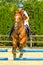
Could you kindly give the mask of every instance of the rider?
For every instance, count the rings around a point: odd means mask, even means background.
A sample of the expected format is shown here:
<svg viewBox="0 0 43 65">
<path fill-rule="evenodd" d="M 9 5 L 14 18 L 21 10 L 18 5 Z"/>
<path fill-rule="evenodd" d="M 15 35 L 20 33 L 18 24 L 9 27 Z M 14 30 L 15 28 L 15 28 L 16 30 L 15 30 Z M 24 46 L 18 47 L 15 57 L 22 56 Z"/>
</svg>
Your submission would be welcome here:
<svg viewBox="0 0 43 65">
<path fill-rule="evenodd" d="M 28 20 L 29 22 L 29 17 L 26 11 L 23 9 L 24 5 L 22 4 L 18 4 L 18 11 L 24 15 L 25 18 L 26 16 L 26 19 L 24 19 L 24 23 L 26 30 L 28 37 L 30 34 L 30 30 Z"/>
<path fill-rule="evenodd" d="M 23 9 L 24 5 L 22 4 L 18 4 L 18 11 L 24 15 L 25 17 L 26 15 L 26 19 L 24 21 L 24 25 L 28 25 L 29 27 L 28 19 L 29 21 L 29 18 L 27 12 Z M 22 12 L 23 12 L 24 13 L 22 13 Z"/>
</svg>

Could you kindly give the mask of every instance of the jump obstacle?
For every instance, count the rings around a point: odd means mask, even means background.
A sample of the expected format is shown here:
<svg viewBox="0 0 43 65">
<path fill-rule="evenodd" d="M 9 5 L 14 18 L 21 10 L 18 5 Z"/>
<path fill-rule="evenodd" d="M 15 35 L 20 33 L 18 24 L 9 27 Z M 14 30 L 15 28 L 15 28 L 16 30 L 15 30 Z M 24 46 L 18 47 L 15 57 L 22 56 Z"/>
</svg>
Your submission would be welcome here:
<svg viewBox="0 0 43 65">
<path fill-rule="evenodd" d="M 22 60 L 26 61 L 24 60 L 29 60 L 33 61 L 38 60 L 42 61 L 43 60 L 43 56 L 42 58 L 32 58 L 28 57 L 30 58 L 12 58 L 14 59 L 10 58 L 0 58 L 0 62 L 2 60 L 17 60 L 22 61 L 20 60 L 24 61 Z M 37 49 L 26 49 L 28 50 L 23 49 L 19 51 L 22 52 L 43 52 L 43 49 L 39 49 L 41 50 Z M 0 52 L 9 52 L 8 49 L 0 49 Z"/>
<path fill-rule="evenodd" d="M 25 49 L 27 50 L 23 49 L 19 51 L 22 52 L 43 52 L 43 49 L 39 49 L 41 50 L 37 49 Z M 0 52 L 9 52 L 9 50 L 7 49 L 0 49 Z"/>
<path fill-rule="evenodd" d="M 43 61 L 43 58 L 12 58 L 14 59 L 10 58 L 11 59 L 5 58 L 0 58 L 0 60 L 19 60 L 19 61 L 23 60 L 21 61 L 25 60 L 23 61 L 27 60 L 25 61 L 32 60 L 33 61 L 38 60 Z"/>
</svg>

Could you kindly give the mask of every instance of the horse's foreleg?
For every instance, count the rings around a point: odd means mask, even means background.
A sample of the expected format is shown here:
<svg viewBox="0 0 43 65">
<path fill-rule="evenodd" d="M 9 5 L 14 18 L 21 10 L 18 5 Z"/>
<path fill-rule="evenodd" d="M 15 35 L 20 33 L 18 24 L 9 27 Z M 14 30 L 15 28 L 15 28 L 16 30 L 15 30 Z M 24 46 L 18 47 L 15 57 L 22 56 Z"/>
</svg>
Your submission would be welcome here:
<svg viewBox="0 0 43 65">
<path fill-rule="evenodd" d="M 26 42 L 26 37 L 23 37 L 20 42 L 20 46 L 18 47 L 23 48 Z"/>
<path fill-rule="evenodd" d="M 16 50 L 17 44 L 16 43 L 16 39 L 14 39 L 13 42 L 13 49 L 12 47 L 13 58 L 17 57 L 16 56 Z"/>
<path fill-rule="evenodd" d="M 14 58 L 16 58 L 16 48 L 13 47 L 12 49 L 13 57 Z"/>
<path fill-rule="evenodd" d="M 20 50 L 23 49 L 24 45 L 26 42 L 26 37 L 24 37 L 20 42 L 20 48 L 19 46 Z M 20 51 L 20 57 L 19 55 L 20 59 L 23 55 L 22 51 L 21 53 Z"/>
</svg>

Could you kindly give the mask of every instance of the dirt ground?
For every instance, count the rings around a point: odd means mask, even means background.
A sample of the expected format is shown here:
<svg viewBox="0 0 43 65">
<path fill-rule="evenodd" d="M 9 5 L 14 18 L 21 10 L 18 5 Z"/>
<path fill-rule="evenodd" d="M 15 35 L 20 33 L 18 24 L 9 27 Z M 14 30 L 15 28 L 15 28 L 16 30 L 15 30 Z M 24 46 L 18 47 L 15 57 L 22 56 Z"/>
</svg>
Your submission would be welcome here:
<svg viewBox="0 0 43 65">
<path fill-rule="evenodd" d="M 43 65 L 43 61 L 0 61 L 0 65 Z"/>
<path fill-rule="evenodd" d="M 14 61 L 14 60 L 8 60 L 8 61 L 0 61 L 0 65 L 43 65 L 43 61 Z M 32 52 L 31 54 L 30 52 L 27 52 L 23 54 L 23 57 L 27 57 L 28 58 L 28 57 L 43 57 L 43 52 L 42 53 L 41 52 L 35 52 L 35 53 Z M 0 52 L 0 57 L 7 57 L 7 58 L 13 58 L 12 52 L 11 52 L 12 48 L 7 48 L 9 50 L 9 52 Z M 17 57 L 19 56 L 19 53 L 17 54 Z M 3 49 L 3 48 L 2 48 Z M 5 49 L 6 49 L 6 48 Z"/>
</svg>

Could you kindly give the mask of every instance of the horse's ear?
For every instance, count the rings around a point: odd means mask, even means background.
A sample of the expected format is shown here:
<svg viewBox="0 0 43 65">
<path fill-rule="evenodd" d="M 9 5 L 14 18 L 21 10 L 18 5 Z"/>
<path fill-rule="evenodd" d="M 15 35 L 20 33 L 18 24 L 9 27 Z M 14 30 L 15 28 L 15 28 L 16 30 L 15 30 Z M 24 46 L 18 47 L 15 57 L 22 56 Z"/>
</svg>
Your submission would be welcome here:
<svg viewBox="0 0 43 65">
<path fill-rule="evenodd" d="M 14 11 L 14 17 L 16 15 L 16 11 Z"/>
<path fill-rule="evenodd" d="M 17 11 L 14 11 L 14 15 L 18 13 Z"/>
<path fill-rule="evenodd" d="M 15 14 L 19 14 L 18 10 L 17 12 L 16 10 Z"/>
<path fill-rule="evenodd" d="M 15 13 L 17 12 L 16 10 Z"/>
</svg>

